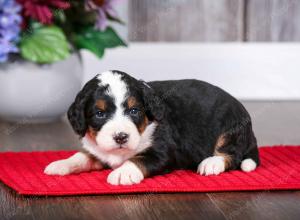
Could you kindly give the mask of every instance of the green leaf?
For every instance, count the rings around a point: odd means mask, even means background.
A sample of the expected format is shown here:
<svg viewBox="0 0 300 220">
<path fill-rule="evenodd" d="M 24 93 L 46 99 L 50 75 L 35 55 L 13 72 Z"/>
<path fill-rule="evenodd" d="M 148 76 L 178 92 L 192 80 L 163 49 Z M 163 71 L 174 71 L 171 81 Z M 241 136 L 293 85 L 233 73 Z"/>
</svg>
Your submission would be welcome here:
<svg viewBox="0 0 300 220">
<path fill-rule="evenodd" d="M 125 25 L 126 23 L 120 19 L 121 18 L 110 16 L 108 13 L 107 15 L 108 19 L 112 21 L 116 22 L 122 25 Z"/>
<path fill-rule="evenodd" d="M 62 60 L 68 57 L 70 53 L 69 50 L 69 46 L 66 37 L 61 29 L 53 25 L 54 26 L 39 26 L 33 27 L 33 31 L 32 34 L 26 34 L 22 36 L 20 44 L 21 54 L 25 59 L 35 62 L 40 63 L 50 63 Z"/>
<path fill-rule="evenodd" d="M 108 48 L 113 48 L 119 46 L 127 46 L 124 42 L 116 33 L 111 27 L 109 27 L 104 31 L 100 31 L 95 29 L 91 27 L 89 27 L 82 30 L 77 34 L 74 37 L 74 43 L 77 48 L 82 49 L 88 49 L 99 57 L 101 58 L 104 54 L 105 49 Z"/>
</svg>

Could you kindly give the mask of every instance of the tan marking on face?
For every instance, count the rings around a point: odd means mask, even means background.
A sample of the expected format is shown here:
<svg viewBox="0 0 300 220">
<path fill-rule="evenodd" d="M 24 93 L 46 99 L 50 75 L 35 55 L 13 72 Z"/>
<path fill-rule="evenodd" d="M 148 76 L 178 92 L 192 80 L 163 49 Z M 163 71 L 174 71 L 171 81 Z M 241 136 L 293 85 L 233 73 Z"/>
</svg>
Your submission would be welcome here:
<svg viewBox="0 0 300 220">
<path fill-rule="evenodd" d="M 149 122 L 148 118 L 145 114 L 143 122 L 138 126 L 138 130 L 140 134 L 142 134 L 146 128 Z"/>
<path fill-rule="evenodd" d="M 96 141 L 97 131 L 96 131 L 91 127 L 88 128 L 88 133 L 91 139 L 95 141 Z"/>
<path fill-rule="evenodd" d="M 144 177 L 148 177 L 149 175 L 148 171 L 143 162 L 142 162 L 144 157 L 142 156 L 137 155 L 129 159 L 132 162 L 140 169 L 144 176 Z"/>
<path fill-rule="evenodd" d="M 106 111 L 107 104 L 106 106 L 106 101 L 102 99 L 100 99 L 96 101 L 96 105 L 99 109 L 100 110 L 104 111 L 105 109 Z"/>
<path fill-rule="evenodd" d="M 137 103 L 137 101 L 135 97 L 131 96 L 127 99 L 127 104 L 129 109 L 130 108 L 134 107 Z"/>
<path fill-rule="evenodd" d="M 215 145 L 214 156 L 222 156 L 224 159 L 225 165 L 225 169 L 228 169 L 230 167 L 232 160 L 232 156 L 226 153 L 222 152 L 222 147 L 224 147 L 228 142 L 228 140 L 226 134 L 221 134 L 218 138 Z"/>
</svg>

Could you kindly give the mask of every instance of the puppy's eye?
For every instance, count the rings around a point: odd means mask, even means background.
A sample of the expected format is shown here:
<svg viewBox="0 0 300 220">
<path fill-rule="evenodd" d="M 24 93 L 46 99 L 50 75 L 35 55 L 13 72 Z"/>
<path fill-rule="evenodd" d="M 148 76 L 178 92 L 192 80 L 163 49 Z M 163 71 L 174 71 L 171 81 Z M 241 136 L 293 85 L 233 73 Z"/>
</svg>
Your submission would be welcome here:
<svg viewBox="0 0 300 220">
<path fill-rule="evenodd" d="M 97 111 L 96 113 L 96 117 L 99 118 L 103 118 L 107 115 L 105 113 L 101 111 Z"/>
<path fill-rule="evenodd" d="M 129 111 L 129 114 L 132 115 L 137 115 L 139 113 L 139 109 L 135 108 L 131 108 Z"/>
</svg>

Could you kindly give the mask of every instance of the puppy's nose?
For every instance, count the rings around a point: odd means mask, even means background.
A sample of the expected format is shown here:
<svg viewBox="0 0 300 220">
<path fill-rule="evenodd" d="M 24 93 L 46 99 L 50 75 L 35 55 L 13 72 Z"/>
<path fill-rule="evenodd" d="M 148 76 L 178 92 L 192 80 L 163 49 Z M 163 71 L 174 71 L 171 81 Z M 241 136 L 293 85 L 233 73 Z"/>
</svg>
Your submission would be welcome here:
<svg viewBox="0 0 300 220">
<path fill-rule="evenodd" d="M 128 134 L 124 132 L 119 132 L 121 133 L 118 133 L 113 137 L 116 143 L 121 144 L 123 144 L 127 142 L 128 140 L 129 135 Z"/>
</svg>

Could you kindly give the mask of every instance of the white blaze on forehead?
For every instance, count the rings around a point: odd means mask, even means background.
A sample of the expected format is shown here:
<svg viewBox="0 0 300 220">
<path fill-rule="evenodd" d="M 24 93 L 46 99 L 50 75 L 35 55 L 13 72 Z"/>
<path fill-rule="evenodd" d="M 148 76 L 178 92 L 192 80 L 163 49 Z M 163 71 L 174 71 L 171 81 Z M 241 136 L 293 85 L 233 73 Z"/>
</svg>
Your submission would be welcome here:
<svg viewBox="0 0 300 220">
<path fill-rule="evenodd" d="M 107 85 L 108 85 L 108 89 L 107 94 L 115 99 L 115 104 L 117 108 L 117 110 L 122 107 L 122 104 L 126 98 L 127 88 L 126 84 L 121 78 L 121 74 L 114 73 L 110 71 L 109 71 L 101 73 L 97 78 L 100 80 L 100 85 L 104 86 Z"/>
<path fill-rule="evenodd" d="M 97 134 L 95 139 L 98 146 L 100 148 L 107 151 L 115 149 L 120 147 L 114 139 L 115 135 L 121 132 L 124 132 L 128 134 L 127 142 L 122 145 L 123 147 L 128 149 L 133 150 L 137 148 L 141 137 L 136 126 L 133 122 L 131 118 L 125 114 L 125 110 L 123 104 L 127 98 L 127 87 L 126 83 L 122 78 L 122 74 L 114 73 L 110 71 L 101 74 L 97 77 L 100 81 L 99 86 L 107 86 L 106 94 L 113 98 L 116 110 L 106 122 Z"/>
</svg>

